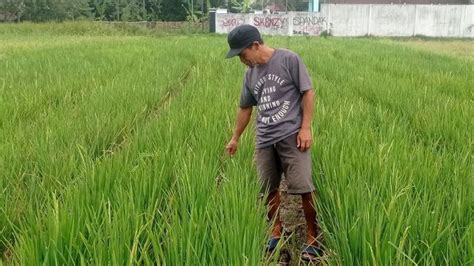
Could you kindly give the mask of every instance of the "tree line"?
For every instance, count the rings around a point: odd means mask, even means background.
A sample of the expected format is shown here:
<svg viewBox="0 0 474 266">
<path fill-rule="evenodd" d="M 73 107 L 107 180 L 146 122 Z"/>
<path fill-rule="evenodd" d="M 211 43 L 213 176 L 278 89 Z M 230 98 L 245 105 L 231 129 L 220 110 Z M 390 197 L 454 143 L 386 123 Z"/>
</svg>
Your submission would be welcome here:
<svg viewBox="0 0 474 266">
<path fill-rule="evenodd" d="M 196 20 L 203 19 L 210 7 L 219 7 L 225 5 L 226 0 L 0 0 L 0 20 L 7 21 L 29 21 L 38 22 L 53 21 L 76 20 L 129 21 L 175 21 Z"/>
<path fill-rule="evenodd" d="M 30 21 L 37 22 L 54 21 L 77 20 L 125 21 L 195 21 L 206 20 L 209 8 L 224 8 L 232 12 L 248 12 L 253 9 L 261 9 L 270 4 L 275 4 L 284 5 L 291 10 L 305 2 L 304 0 L 0 0 L 0 21 Z"/>
</svg>

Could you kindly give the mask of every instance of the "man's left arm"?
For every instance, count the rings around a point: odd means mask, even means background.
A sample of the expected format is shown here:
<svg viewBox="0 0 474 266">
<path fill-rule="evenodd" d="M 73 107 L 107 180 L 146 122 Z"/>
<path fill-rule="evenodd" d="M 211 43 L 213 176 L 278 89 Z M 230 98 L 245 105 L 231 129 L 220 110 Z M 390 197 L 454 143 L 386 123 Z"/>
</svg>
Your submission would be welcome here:
<svg viewBox="0 0 474 266">
<path fill-rule="evenodd" d="M 297 137 L 297 146 L 301 151 L 305 151 L 309 150 L 312 144 L 312 136 L 311 125 L 313 112 L 314 100 L 314 96 L 315 94 L 313 89 L 310 89 L 303 92 L 302 104 L 303 110 L 302 125 Z"/>
</svg>

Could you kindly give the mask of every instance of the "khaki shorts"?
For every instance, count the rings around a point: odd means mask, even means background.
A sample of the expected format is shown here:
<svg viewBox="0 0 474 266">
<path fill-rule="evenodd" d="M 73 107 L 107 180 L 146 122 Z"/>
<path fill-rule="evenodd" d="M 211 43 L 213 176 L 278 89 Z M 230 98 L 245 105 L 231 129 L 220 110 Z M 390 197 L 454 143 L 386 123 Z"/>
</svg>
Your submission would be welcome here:
<svg viewBox="0 0 474 266">
<path fill-rule="evenodd" d="M 261 186 L 261 193 L 270 193 L 279 189 L 282 173 L 284 173 L 288 184 L 288 194 L 301 194 L 311 192 L 315 190 L 312 180 L 311 171 L 311 155 L 310 150 L 303 152 L 298 149 L 296 141 L 297 133 L 296 133 L 270 146 L 256 149 L 256 164 Z"/>
</svg>

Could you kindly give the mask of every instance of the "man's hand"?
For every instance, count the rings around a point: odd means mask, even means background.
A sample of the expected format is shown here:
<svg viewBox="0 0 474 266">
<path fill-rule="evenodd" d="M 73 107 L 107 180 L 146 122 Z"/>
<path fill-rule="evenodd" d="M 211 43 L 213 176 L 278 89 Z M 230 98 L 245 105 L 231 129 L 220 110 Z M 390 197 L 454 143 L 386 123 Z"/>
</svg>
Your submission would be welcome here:
<svg viewBox="0 0 474 266">
<path fill-rule="evenodd" d="M 238 141 L 233 138 L 232 138 L 226 146 L 226 150 L 228 154 L 228 155 L 232 156 L 236 153 L 238 144 Z"/>
<path fill-rule="evenodd" d="M 241 107 L 238 109 L 236 121 L 236 127 L 233 134 L 231 139 L 227 145 L 226 146 L 226 151 L 228 155 L 232 156 L 236 153 L 237 149 L 238 141 L 241 135 L 245 129 L 250 119 L 252 112 L 252 107 L 250 106 L 248 107 Z"/>
<path fill-rule="evenodd" d="M 297 148 L 301 151 L 303 152 L 309 150 L 312 144 L 312 139 L 311 130 L 308 128 L 301 128 L 297 136 Z"/>
</svg>

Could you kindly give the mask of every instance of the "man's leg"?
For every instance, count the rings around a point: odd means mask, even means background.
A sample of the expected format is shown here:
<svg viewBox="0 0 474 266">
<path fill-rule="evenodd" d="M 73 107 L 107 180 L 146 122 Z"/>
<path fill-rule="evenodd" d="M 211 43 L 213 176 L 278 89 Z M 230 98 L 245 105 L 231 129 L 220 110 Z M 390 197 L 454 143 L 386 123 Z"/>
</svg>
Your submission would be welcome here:
<svg viewBox="0 0 474 266">
<path fill-rule="evenodd" d="M 309 150 L 302 152 L 296 146 L 297 133 L 277 143 L 277 147 L 279 157 L 282 163 L 282 168 L 288 181 L 288 194 L 298 194 L 302 195 L 303 209 L 307 226 L 307 237 L 304 248 L 302 252 L 302 258 L 309 261 L 314 261 L 314 260 L 320 252 L 319 249 L 321 243 L 320 228 L 317 222 L 316 213 L 313 197 L 315 189 L 312 178 L 312 167 L 311 154 Z M 307 245 L 311 243 L 311 247 Z"/>
<path fill-rule="evenodd" d="M 268 147 L 256 149 L 256 164 L 260 182 L 262 195 L 267 195 L 266 202 L 265 202 L 268 208 L 267 218 L 275 223 L 272 230 L 272 238 L 280 238 L 281 234 L 282 225 L 279 214 L 280 198 L 280 194 L 278 190 L 280 183 L 282 171 L 280 161 L 278 156 L 276 153 L 274 145 Z"/>
<path fill-rule="evenodd" d="M 319 225 L 317 222 L 315 206 L 313 199 L 313 193 L 309 192 L 310 193 L 305 193 L 301 195 L 302 197 L 302 201 L 303 209 L 307 226 L 307 237 L 306 244 L 311 245 L 320 246 L 320 233 L 321 233 Z"/>
<path fill-rule="evenodd" d="M 281 202 L 280 198 L 280 194 L 278 190 L 275 191 L 270 193 L 269 194 L 267 201 L 267 206 L 269 206 L 268 217 L 269 221 L 274 221 L 274 225 L 272 231 L 272 237 L 275 238 L 281 238 L 282 224 L 280 217 L 279 207 Z"/>
</svg>

